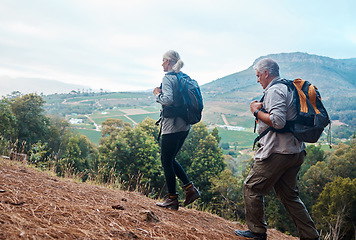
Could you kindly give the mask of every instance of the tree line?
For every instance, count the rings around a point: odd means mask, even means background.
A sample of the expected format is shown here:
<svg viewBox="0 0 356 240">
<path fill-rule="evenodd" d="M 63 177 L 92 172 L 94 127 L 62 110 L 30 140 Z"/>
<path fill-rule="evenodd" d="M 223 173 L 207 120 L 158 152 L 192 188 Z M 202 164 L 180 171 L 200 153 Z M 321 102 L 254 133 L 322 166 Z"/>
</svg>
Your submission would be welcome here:
<svg viewBox="0 0 356 240">
<path fill-rule="evenodd" d="M 74 131 L 66 120 L 57 116 L 47 116 L 43 107 L 44 101 L 42 97 L 36 94 L 27 94 L 2 99 L 0 103 L 0 150 L 2 155 L 7 155 L 12 151 L 28 154 L 28 161 L 39 168 L 54 170 L 58 176 L 75 177 L 83 181 L 92 181 L 102 184 L 108 184 L 122 190 L 139 191 L 151 198 L 159 198 L 165 194 L 165 182 L 160 161 L 159 129 L 154 120 L 148 118 L 134 127 L 118 119 L 108 119 L 102 123 L 101 139 L 99 145 L 92 144 L 87 137 Z M 308 145 L 307 150 L 307 157 L 301 168 L 299 178 L 299 188 L 301 197 L 316 222 L 323 239 L 355 239 L 356 219 L 356 139 L 347 144 L 340 144 L 335 147 L 333 152 L 324 152 L 320 146 Z M 209 131 L 207 125 L 201 122 L 193 126 L 177 158 L 202 194 L 195 207 L 199 209 L 215 213 L 227 219 L 244 222 L 244 208 L 242 192 L 243 181 L 252 166 L 253 159 L 244 157 L 246 167 L 240 175 L 231 162 L 231 156 L 224 156 L 219 144 L 220 138 L 217 128 Z M 296 230 L 288 215 L 274 193 L 265 198 L 266 219 L 270 227 L 275 228 L 283 232 L 296 235 Z M 183 196 L 183 190 L 179 187 L 179 193 Z"/>
</svg>

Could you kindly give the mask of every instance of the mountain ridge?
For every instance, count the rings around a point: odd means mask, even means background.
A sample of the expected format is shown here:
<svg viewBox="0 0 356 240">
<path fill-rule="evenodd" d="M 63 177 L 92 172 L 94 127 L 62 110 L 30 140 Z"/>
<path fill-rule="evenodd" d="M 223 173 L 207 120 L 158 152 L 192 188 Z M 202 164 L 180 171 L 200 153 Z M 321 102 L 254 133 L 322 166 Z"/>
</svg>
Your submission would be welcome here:
<svg viewBox="0 0 356 240">
<path fill-rule="evenodd" d="M 19 78 L 14 78 L 6 76 L 0 76 L 0 83 L 2 87 L 0 90 L 0 95 L 5 96 L 15 91 L 18 91 L 24 94 L 30 93 L 45 94 L 45 95 L 59 93 L 68 93 L 73 90 L 84 89 L 89 89 L 90 87 L 85 85 L 73 84 L 63 82 L 56 80 L 45 79 L 39 78 L 27 78 L 23 77 Z"/>
<path fill-rule="evenodd" d="M 207 111 L 205 111 L 205 117 L 212 123 L 219 118 L 215 117 L 228 112 L 233 119 L 232 122 L 238 125 L 245 120 L 243 118 L 244 111 L 237 112 L 237 107 L 241 105 L 240 109 L 245 109 L 248 116 L 249 114 L 249 105 L 252 100 L 259 100 L 263 93 L 263 89 L 257 81 L 253 67 L 256 62 L 263 58 L 272 58 L 279 64 L 280 70 L 280 77 L 289 79 L 301 78 L 308 81 L 317 87 L 320 93 L 331 120 L 338 120 L 352 127 L 351 132 L 356 126 L 356 58 L 342 59 L 338 59 L 299 52 L 287 53 L 271 54 L 257 58 L 250 67 L 242 71 L 231 74 L 201 86 L 202 94 L 204 98 Z M 211 105 L 219 105 L 219 108 L 213 108 L 208 106 Z M 226 111 L 227 105 L 231 109 L 236 109 L 232 111 Z"/>
<path fill-rule="evenodd" d="M 255 85 L 254 91 L 261 91 L 257 82 L 253 68 L 254 64 L 263 58 L 272 58 L 279 64 L 281 77 L 291 79 L 298 78 L 302 78 L 311 82 L 327 93 L 335 92 L 335 85 L 341 88 L 338 91 L 349 92 L 351 88 L 356 90 L 356 80 L 352 77 L 356 75 L 356 58 L 342 59 L 338 59 L 299 52 L 295 52 L 293 53 L 287 53 L 271 54 L 257 58 L 250 67 L 242 71 L 230 74 L 206 84 L 202 85 L 202 89 L 205 93 L 214 92 L 214 93 L 218 90 L 217 94 L 222 94 L 226 92 L 230 92 L 237 89 L 236 85 L 238 85 L 242 88 Z"/>
</svg>

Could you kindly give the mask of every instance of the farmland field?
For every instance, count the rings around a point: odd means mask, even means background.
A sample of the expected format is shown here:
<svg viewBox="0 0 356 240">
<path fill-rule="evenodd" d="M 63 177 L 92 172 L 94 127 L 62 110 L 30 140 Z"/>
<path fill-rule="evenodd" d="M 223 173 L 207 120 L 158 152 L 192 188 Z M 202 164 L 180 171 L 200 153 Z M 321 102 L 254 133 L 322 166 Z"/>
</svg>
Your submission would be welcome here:
<svg viewBox="0 0 356 240">
<path fill-rule="evenodd" d="M 102 128 L 101 124 L 108 118 L 120 119 L 134 126 L 148 117 L 154 120 L 158 120 L 160 113 L 160 105 L 156 103 L 154 98 L 151 93 L 136 93 L 125 92 L 121 93 L 99 93 L 71 95 L 50 95 L 46 97 L 47 104 L 46 108 L 50 111 L 61 114 L 68 120 L 73 119 L 76 124 L 72 124 L 72 127 L 77 129 L 81 133 L 85 135 L 94 143 L 98 144 L 101 136 L 99 131 L 94 131 Z M 245 103 L 237 103 L 224 100 L 222 101 L 208 101 L 204 103 L 203 120 L 210 128 L 227 124 L 233 126 L 241 126 L 248 130 L 240 131 L 231 131 L 218 127 L 221 138 L 221 142 L 225 142 L 235 146 L 239 149 L 244 149 L 250 147 L 255 136 L 250 129 L 253 127 L 253 118 L 249 112 L 249 104 Z M 76 123 L 76 119 L 80 119 L 80 122 Z"/>
<path fill-rule="evenodd" d="M 75 130 L 82 134 L 87 136 L 91 141 L 92 143 L 99 144 L 99 141 L 101 137 L 101 132 L 99 132 L 94 130 L 82 129 L 77 129 Z"/>
<path fill-rule="evenodd" d="M 47 111 L 64 116 L 68 120 L 72 120 L 72 127 L 88 137 L 94 143 L 99 143 L 100 135 L 101 124 L 108 118 L 120 119 L 134 126 L 148 117 L 154 120 L 158 120 L 160 113 L 160 106 L 155 100 L 151 93 L 93 93 L 89 96 L 83 96 L 83 94 L 79 94 L 75 96 L 69 94 L 65 95 L 50 95 L 45 97 L 46 103 L 45 107 Z M 249 102 L 237 102 L 224 99 L 219 101 L 215 101 L 207 100 L 204 104 L 203 116 L 202 121 L 207 124 L 210 130 L 217 126 L 221 139 L 220 143 L 228 143 L 236 152 L 252 148 L 253 141 L 257 134 L 253 133 L 254 119 L 249 110 Z M 241 131 L 228 130 L 226 126 L 233 127 L 242 127 L 245 129 Z"/>
</svg>

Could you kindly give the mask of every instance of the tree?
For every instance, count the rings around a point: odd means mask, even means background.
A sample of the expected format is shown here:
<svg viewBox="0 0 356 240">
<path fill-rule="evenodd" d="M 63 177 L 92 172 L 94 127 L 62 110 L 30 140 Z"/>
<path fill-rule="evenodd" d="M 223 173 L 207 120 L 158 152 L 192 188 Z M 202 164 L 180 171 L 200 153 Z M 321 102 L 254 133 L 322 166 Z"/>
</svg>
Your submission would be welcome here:
<svg viewBox="0 0 356 240">
<path fill-rule="evenodd" d="M 218 144 L 220 143 L 221 139 L 221 137 L 219 135 L 218 129 L 215 127 L 212 131 L 211 133 L 215 138 Z"/>
<path fill-rule="evenodd" d="M 219 175 L 212 178 L 212 184 L 211 189 L 214 196 L 211 202 L 212 204 L 212 211 L 225 218 L 237 221 L 244 217 L 244 206 L 242 190 L 243 182 L 243 177 L 234 177 L 229 169 L 226 169 L 219 174 Z"/>
<path fill-rule="evenodd" d="M 332 172 L 328 167 L 328 165 L 324 162 L 318 162 L 318 163 L 309 168 L 307 172 L 305 174 L 302 179 L 305 185 L 306 191 L 308 191 L 308 193 L 312 198 L 312 203 L 316 203 L 315 202 L 322 191 L 325 185 L 331 181 L 332 181 L 333 177 L 333 173 Z"/>
<path fill-rule="evenodd" d="M 97 149 L 85 135 L 79 134 L 72 134 L 69 138 L 67 143 L 65 147 L 65 151 L 62 157 L 59 161 L 57 165 L 57 173 L 60 175 L 67 175 L 80 174 L 81 179 L 85 181 L 87 179 L 89 171 L 95 166 L 92 166 L 96 163 L 97 155 Z"/>
<path fill-rule="evenodd" d="M 356 162 L 355 164 L 356 156 L 356 139 L 353 139 L 350 143 L 350 145 L 343 144 L 339 144 L 336 148 L 336 150 L 330 157 L 328 166 L 335 176 L 340 176 L 344 178 L 350 177 L 352 179 L 356 178 Z"/>
<path fill-rule="evenodd" d="M 125 127 L 130 127 L 130 124 L 128 123 L 124 123 L 123 120 L 119 119 L 107 118 L 102 124 L 102 129 L 101 131 L 102 137 L 108 136 L 112 136 L 116 135 L 121 131 L 125 129 Z"/>
<path fill-rule="evenodd" d="M 43 107 L 44 101 L 42 97 L 36 94 L 28 94 L 21 96 L 11 99 L 11 107 L 12 111 L 16 117 L 17 121 L 16 128 L 16 137 L 19 142 L 18 148 L 22 144 L 24 144 L 24 151 L 27 153 L 30 149 L 31 146 L 39 141 L 46 142 L 49 126 L 49 119 L 44 115 L 44 111 Z"/>
<path fill-rule="evenodd" d="M 202 192 L 201 200 L 208 203 L 213 196 L 211 189 L 213 178 L 219 175 L 226 167 L 223 156 L 222 151 L 218 146 L 216 139 L 213 135 L 209 134 L 206 138 L 200 140 L 198 144 L 192 159 L 192 164 L 187 170 L 187 172 L 191 177 Z"/>
<path fill-rule="evenodd" d="M 0 154 L 3 155 L 9 155 L 9 153 L 11 142 L 14 138 L 16 130 L 16 118 L 11 109 L 10 103 L 6 98 L 2 98 L 0 102 L 0 150 L 1 150 Z"/>
<path fill-rule="evenodd" d="M 140 123 L 138 124 L 138 128 L 142 129 L 145 132 L 150 136 L 151 136 L 158 141 L 158 136 L 160 131 L 160 127 L 154 123 L 156 122 L 156 121 L 148 117 Z"/>
<path fill-rule="evenodd" d="M 9 140 L 13 137 L 15 133 L 16 119 L 16 118 L 11 109 L 10 102 L 6 98 L 2 98 L 0 102 L 0 134 L 4 139 Z"/>
<path fill-rule="evenodd" d="M 156 195 L 164 185 L 164 179 L 159 158 L 159 146 L 157 141 L 154 137 L 155 130 L 148 127 L 148 119 L 145 123 L 134 128 L 128 126 L 117 128 L 117 127 L 107 136 L 101 139 L 99 147 L 100 156 L 99 163 L 99 171 L 103 176 L 103 181 L 108 181 L 114 176 L 120 178 L 122 183 L 125 183 L 129 189 L 134 189 L 144 185 L 147 188 L 146 193 Z M 154 124 L 152 127 L 155 128 Z"/>
<path fill-rule="evenodd" d="M 99 152 L 99 160 L 98 165 L 97 174 L 100 178 L 100 182 L 109 182 L 114 176 L 114 178 L 118 177 L 122 170 L 122 167 L 119 165 L 124 165 L 123 162 L 126 162 L 130 154 L 130 150 L 127 142 L 118 135 L 114 135 L 100 139 Z"/>
<path fill-rule="evenodd" d="M 207 125 L 202 122 L 200 122 L 194 125 L 193 125 L 181 149 L 176 157 L 176 160 L 180 163 L 182 167 L 186 170 L 190 168 L 195 154 L 198 146 L 201 139 L 205 139 L 209 134 L 207 127 Z"/>
<path fill-rule="evenodd" d="M 313 207 L 313 214 L 316 218 L 318 227 L 325 231 L 324 238 L 327 239 L 354 239 L 356 230 L 355 228 L 356 224 L 356 179 L 337 177 L 334 181 L 327 184 L 319 197 L 317 203 Z"/>
<path fill-rule="evenodd" d="M 50 154 L 52 159 L 61 159 L 65 153 L 66 149 L 66 145 L 67 146 L 69 142 L 69 138 L 73 135 L 72 131 L 70 129 L 70 123 L 65 119 L 61 117 L 57 116 L 50 116 L 49 119 L 50 122 L 48 136 L 46 140 L 47 145 L 46 143 L 48 149 L 46 157 L 50 157 Z"/>
<path fill-rule="evenodd" d="M 306 149 L 307 154 L 305 158 L 304 162 L 301 167 L 299 174 L 302 177 L 307 171 L 310 167 L 314 165 L 318 162 L 325 161 L 325 154 L 323 150 L 321 150 L 321 145 L 317 146 L 313 145 L 308 145 Z"/>
<path fill-rule="evenodd" d="M 126 141 L 130 149 L 130 152 L 128 162 L 122 166 L 122 175 L 126 176 L 126 178 L 133 178 L 138 181 L 131 186 L 134 186 L 138 183 L 150 187 L 154 190 L 158 191 L 162 188 L 164 184 L 163 171 L 161 167 L 159 146 L 153 136 L 144 131 L 139 127 L 137 127 L 131 130 L 123 132 L 123 137 Z"/>
<path fill-rule="evenodd" d="M 224 142 L 222 143 L 221 144 L 221 148 L 227 150 L 231 147 L 230 146 L 229 143 Z"/>
<path fill-rule="evenodd" d="M 47 145 L 40 142 L 37 142 L 37 143 L 33 145 L 30 151 L 29 162 L 36 165 L 36 167 L 46 169 L 46 161 L 47 161 L 46 157 L 48 152 L 47 149 Z"/>
</svg>

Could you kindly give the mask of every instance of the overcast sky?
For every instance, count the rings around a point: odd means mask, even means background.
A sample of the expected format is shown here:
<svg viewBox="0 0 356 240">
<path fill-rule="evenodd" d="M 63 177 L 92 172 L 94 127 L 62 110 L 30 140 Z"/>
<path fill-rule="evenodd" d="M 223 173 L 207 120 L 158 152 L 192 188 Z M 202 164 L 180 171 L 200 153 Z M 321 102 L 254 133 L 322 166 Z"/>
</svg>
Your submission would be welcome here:
<svg viewBox="0 0 356 240">
<path fill-rule="evenodd" d="M 88 85 L 95 89 L 102 89 L 114 91 L 144 90 L 153 88 L 161 82 L 163 75 L 162 64 L 162 54 L 171 49 L 178 51 L 185 65 L 182 70 L 202 84 L 248 68 L 256 58 L 272 53 L 293 52 L 300 51 L 335 58 L 356 58 L 356 0 L 340 0 L 336 1 L 324 0 L 219 0 L 215 1 L 203 0 L 76 0 L 0 0 L 0 76 L 51 79 L 70 83 Z"/>
</svg>

